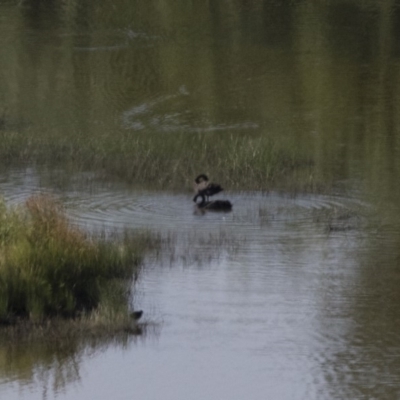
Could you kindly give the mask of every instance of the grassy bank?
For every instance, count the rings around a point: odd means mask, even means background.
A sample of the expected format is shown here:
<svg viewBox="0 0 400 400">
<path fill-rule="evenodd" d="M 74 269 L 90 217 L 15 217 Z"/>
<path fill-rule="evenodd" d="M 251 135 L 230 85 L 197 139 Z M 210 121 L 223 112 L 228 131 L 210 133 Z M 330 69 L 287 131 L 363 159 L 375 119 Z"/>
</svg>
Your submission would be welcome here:
<svg viewBox="0 0 400 400">
<path fill-rule="evenodd" d="M 133 238 L 127 236 L 121 241 L 109 241 L 90 237 L 69 222 L 60 204 L 50 197 L 44 196 L 36 196 L 28 199 L 24 206 L 12 209 L 8 208 L 2 199 L 0 203 L 0 321 L 7 324 L 17 320 L 35 322 L 51 318 L 73 318 L 80 317 L 86 324 L 122 326 L 129 321 L 129 302 L 132 279 L 138 272 L 140 267 L 141 251 L 148 243 L 143 237 Z"/>
<path fill-rule="evenodd" d="M 313 161 L 298 151 L 295 147 L 284 146 L 265 136 L 237 135 L 222 133 L 205 133 L 191 134 L 175 133 L 171 134 L 135 133 L 128 131 L 111 132 L 92 138 L 74 133 L 67 137 L 58 137 L 54 132 L 30 137 L 27 133 L 2 131 L 0 135 L 0 162 L 4 165 L 13 164 L 17 166 L 24 164 L 66 168 L 70 170 L 93 170 L 126 181 L 161 188 L 191 188 L 193 177 L 200 173 L 206 173 L 224 183 L 229 189 L 264 190 L 274 189 L 313 190 L 321 184 L 313 172 Z"/>
</svg>

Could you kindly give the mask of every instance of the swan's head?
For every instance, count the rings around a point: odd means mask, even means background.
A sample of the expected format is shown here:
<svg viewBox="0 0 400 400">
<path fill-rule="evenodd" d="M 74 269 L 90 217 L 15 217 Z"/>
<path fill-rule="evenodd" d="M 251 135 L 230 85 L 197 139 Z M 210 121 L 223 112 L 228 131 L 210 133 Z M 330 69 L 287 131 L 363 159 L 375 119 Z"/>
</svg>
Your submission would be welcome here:
<svg viewBox="0 0 400 400">
<path fill-rule="evenodd" d="M 198 175 L 195 179 L 195 183 L 198 184 L 202 183 L 203 182 L 208 182 L 209 179 L 208 179 L 207 175 L 203 174 Z"/>
</svg>

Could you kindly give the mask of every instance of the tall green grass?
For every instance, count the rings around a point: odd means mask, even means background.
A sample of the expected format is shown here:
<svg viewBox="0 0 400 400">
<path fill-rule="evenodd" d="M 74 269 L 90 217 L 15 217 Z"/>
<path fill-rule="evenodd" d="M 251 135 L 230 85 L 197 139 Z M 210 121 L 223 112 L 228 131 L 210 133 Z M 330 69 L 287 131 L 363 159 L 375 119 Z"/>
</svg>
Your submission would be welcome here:
<svg viewBox="0 0 400 400">
<path fill-rule="evenodd" d="M 3 199 L 0 203 L 0 320 L 7 322 L 16 318 L 29 319 L 35 321 L 50 317 L 74 317 L 91 313 L 96 317 L 101 310 L 111 314 L 124 310 L 127 315 L 132 277 L 138 272 L 141 256 L 139 247 L 143 247 L 143 243 L 137 244 L 135 240 L 126 236 L 122 242 L 91 238 L 69 222 L 61 205 L 48 196 L 35 196 L 28 199 L 23 207 L 8 209 Z"/>
<path fill-rule="evenodd" d="M 283 145 L 266 136 L 262 136 L 220 133 L 147 133 L 125 131 L 111 132 L 90 137 L 74 133 L 67 137 L 60 137 L 49 133 L 32 137 L 19 132 L 10 132 L 2 131 L 0 135 L 0 161 L 3 165 L 28 163 L 38 165 L 55 166 L 77 170 L 94 170 L 125 181 L 148 185 L 159 188 L 176 188 L 191 187 L 193 178 L 200 173 L 206 173 L 217 178 L 227 187 L 234 189 L 264 190 L 288 186 L 294 189 L 312 187 L 317 183 L 316 178 L 312 172 L 313 163 L 311 159 L 300 152 L 295 146 Z"/>
</svg>

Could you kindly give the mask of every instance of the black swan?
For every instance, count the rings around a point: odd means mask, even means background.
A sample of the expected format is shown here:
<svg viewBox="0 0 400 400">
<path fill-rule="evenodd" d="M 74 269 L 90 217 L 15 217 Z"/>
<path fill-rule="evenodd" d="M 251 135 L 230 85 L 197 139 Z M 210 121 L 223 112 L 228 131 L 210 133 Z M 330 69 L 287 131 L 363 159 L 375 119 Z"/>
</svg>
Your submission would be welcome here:
<svg viewBox="0 0 400 400">
<path fill-rule="evenodd" d="M 231 211 L 232 207 L 232 203 L 227 200 L 219 200 L 209 201 L 209 196 L 212 196 L 222 191 L 223 189 L 219 184 L 209 183 L 208 177 L 204 173 L 195 178 L 195 190 L 196 194 L 193 199 L 197 206 L 199 210 L 227 211 Z M 198 204 L 197 200 L 200 198 L 201 200 Z"/>
</svg>

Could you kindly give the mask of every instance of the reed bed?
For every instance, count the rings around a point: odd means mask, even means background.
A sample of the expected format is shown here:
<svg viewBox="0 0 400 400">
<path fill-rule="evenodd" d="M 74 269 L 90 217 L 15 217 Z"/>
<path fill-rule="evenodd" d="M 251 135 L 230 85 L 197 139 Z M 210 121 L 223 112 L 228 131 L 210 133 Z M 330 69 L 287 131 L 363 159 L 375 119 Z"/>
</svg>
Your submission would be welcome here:
<svg viewBox="0 0 400 400">
<path fill-rule="evenodd" d="M 40 322 L 49 318 L 80 318 L 87 324 L 102 326 L 112 325 L 121 327 L 129 321 L 129 302 L 131 294 L 132 280 L 139 271 L 142 252 L 147 243 L 143 238 L 137 239 L 127 234 L 123 239 L 110 241 L 96 237 L 90 237 L 68 221 L 62 205 L 49 196 L 40 195 L 29 198 L 24 205 L 17 208 L 8 208 L 3 200 L 0 201 L 0 320 L 4 325 L 19 321 Z"/>
<path fill-rule="evenodd" d="M 92 170 L 129 182 L 160 188 L 174 188 L 191 187 L 192 178 L 200 173 L 206 173 L 219 178 L 228 188 L 246 190 L 266 190 L 280 188 L 289 188 L 305 190 L 317 188 L 318 182 L 313 170 L 313 160 L 305 155 L 300 155 L 296 146 L 279 144 L 267 136 L 220 133 L 162 133 L 120 131 L 89 137 L 75 133 L 68 137 L 59 137 L 53 133 L 30 137 L 20 132 L 0 131 L 0 162 L 4 165 L 14 164 L 19 165 L 23 164 L 58 167 L 65 169 Z"/>
</svg>

